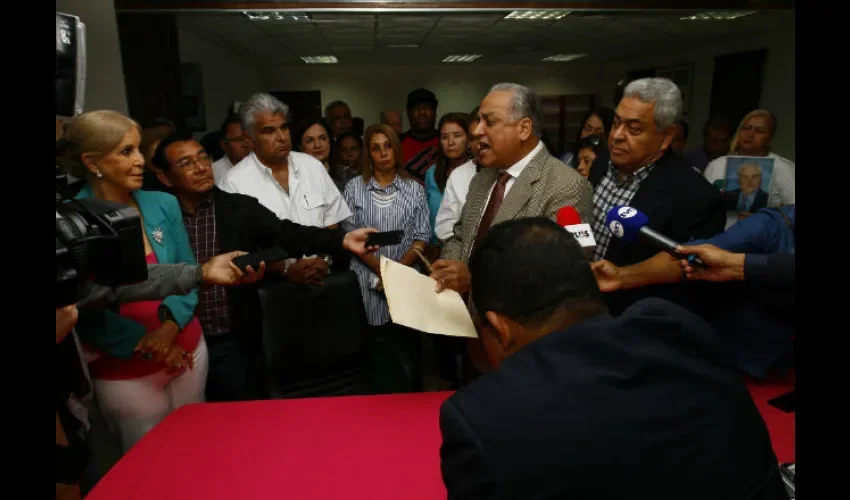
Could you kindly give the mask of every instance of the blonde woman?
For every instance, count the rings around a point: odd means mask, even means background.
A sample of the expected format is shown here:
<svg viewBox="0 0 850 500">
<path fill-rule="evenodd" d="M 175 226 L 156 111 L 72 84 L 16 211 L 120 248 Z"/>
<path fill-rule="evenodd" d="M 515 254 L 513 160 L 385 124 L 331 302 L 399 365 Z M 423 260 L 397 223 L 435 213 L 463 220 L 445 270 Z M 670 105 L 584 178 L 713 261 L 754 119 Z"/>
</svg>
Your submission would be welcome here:
<svg viewBox="0 0 850 500">
<path fill-rule="evenodd" d="M 111 430 L 117 434 L 125 452 L 171 411 L 183 405 L 203 401 L 208 361 L 200 323 L 193 313 L 198 302 L 196 290 L 182 296 L 170 296 L 162 300 L 134 302 L 121 305 L 118 310 L 81 310 L 76 328 L 82 343 L 97 356 L 89 365 L 98 405 Z M 78 116 L 70 124 L 66 133 L 67 144 L 62 154 L 61 163 L 73 176 L 86 179 L 87 183 L 75 198 L 95 197 L 125 204 L 137 209 L 142 217 L 142 232 L 147 262 L 153 264 L 195 263 L 177 200 L 168 193 L 141 191 L 145 161 L 140 149 L 141 129 L 135 121 L 115 111 L 93 111 Z"/>
<path fill-rule="evenodd" d="M 361 228 L 370 227 L 383 231 L 403 230 L 404 234 L 400 244 L 380 247 L 374 254 L 365 254 L 351 260 L 350 268 L 357 275 L 361 291 L 372 341 L 385 339 L 389 342 L 400 343 L 412 366 L 413 384 L 401 390 L 421 390 L 421 340 L 418 332 L 392 323 L 390 319 L 387 302 L 381 286 L 379 260 L 382 256 L 408 266 L 417 266 L 418 258 L 414 248 L 423 252 L 430 237 L 429 212 L 424 188 L 405 171 L 402 164 L 402 147 L 397 137 L 389 125 L 377 124 L 368 127 L 364 134 L 365 151 L 363 155 L 361 177 L 352 179 L 345 187 L 344 199 L 353 214 L 341 223 L 346 232 Z"/>
<path fill-rule="evenodd" d="M 771 152 L 772 141 L 776 132 L 776 117 L 768 111 L 763 109 L 758 109 L 750 112 L 743 118 L 731 142 L 729 155 L 720 157 L 710 162 L 706 168 L 704 174 L 705 178 L 712 184 L 719 184 L 727 178 L 727 161 L 729 156 L 738 156 L 772 158 L 774 162 L 770 187 L 768 207 L 777 207 L 795 204 L 795 163 L 781 156 Z M 753 210 L 731 210 L 727 218 L 727 228 L 739 220 L 748 217 Z"/>
</svg>

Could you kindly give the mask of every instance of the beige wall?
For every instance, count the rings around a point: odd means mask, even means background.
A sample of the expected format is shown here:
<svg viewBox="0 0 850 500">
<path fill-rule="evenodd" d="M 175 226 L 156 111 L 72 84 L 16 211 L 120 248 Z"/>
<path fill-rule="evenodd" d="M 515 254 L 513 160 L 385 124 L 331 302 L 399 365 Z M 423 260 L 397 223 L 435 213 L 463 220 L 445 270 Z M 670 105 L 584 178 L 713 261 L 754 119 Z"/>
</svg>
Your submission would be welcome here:
<svg viewBox="0 0 850 500">
<path fill-rule="evenodd" d="M 622 63 L 605 65 L 597 94 L 606 105 L 611 103 L 617 81 L 630 70 L 694 62 L 695 66 L 693 97 L 691 111 L 685 118 L 691 129 L 688 147 L 698 147 L 701 141 L 700 131 L 709 114 L 711 89 L 715 56 L 764 48 L 768 49 L 760 106 L 776 114 L 779 125 L 773 144 L 775 152 L 793 160 L 795 156 L 795 30 L 783 33 L 728 43 L 692 51 L 673 54 L 663 54 L 653 57 Z"/>
<path fill-rule="evenodd" d="M 56 0 L 56 12 L 78 15 L 86 25 L 87 65 L 84 110 L 111 109 L 125 114 L 128 112 L 123 69 L 120 50 L 116 17 L 113 0 Z"/>
<path fill-rule="evenodd" d="M 273 90 L 268 88 L 265 76 L 260 68 L 247 59 L 183 31 L 179 31 L 178 36 L 181 62 L 197 62 L 201 69 L 207 125 L 207 131 L 217 130 L 226 116 L 229 107 L 234 100 L 243 100 L 254 92 Z"/>
<path fill-rule="evenodd" d="M 531 87 L 540 94 L 578 94 L 594 92 L 601 68 L 597 65 L 566 64 L 561 65 L 517 66 L 445 65 L 437 66 L 382 67 L 378 66 L 318 66 L 276 67 L 269 69 L 271 89 L 281 91 L 322 90 L 322 106 L 338 98 L 349 104 L 354 115 L 362 117 L 366 125 L 377 122 L 382 108 L 396 108 L 402 112 L 406 129 L 406 95 L 417 87 L 425 87 L 435 93 L 439 102 L 437 115 L 455 111 L 468 112 L 478 104 L 493 84 L 501 82 L 515 82 Z"/>
</svg>

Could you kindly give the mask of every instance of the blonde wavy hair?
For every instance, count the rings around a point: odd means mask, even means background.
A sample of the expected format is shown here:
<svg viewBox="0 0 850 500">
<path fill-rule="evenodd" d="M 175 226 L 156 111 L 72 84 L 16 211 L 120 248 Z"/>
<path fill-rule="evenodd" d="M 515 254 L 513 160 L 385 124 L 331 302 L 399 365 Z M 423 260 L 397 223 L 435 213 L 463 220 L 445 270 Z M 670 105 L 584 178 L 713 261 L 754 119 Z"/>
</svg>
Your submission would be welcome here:
<svg viewBox="0 0 850 500">
<path fill-rule="evenodd" d="M 81 114 L 72 120 L 65 131 L 63 148 L 57 158 L 57 163 L 74 177 L 82 179 L 91 174 L 82 159 L 82 155 L 87 154 L 99 159 L 115 149 L 120 143 L 128 131 L 135 127 L 141 135 L 142 129 L 136 121 L 118 112 L 109 110 L 98 110 Z"/>
<path fill-rule="evenodd" d="M 765 109 L 757 109 L 746 114 L 739 124 L 730 144 L 730 154 L 736 154 L 738 151 L 738 137 L 741 130 L 745 123 L 751 118 L 759 116 L 767 119 L 770 124 L 770 129 L 768 137 L 768 144 L 767 146 L 768 152 L 770 151 L 771 143 L 776 131 L 776 119 L 774 115 Z"/>
</svg>

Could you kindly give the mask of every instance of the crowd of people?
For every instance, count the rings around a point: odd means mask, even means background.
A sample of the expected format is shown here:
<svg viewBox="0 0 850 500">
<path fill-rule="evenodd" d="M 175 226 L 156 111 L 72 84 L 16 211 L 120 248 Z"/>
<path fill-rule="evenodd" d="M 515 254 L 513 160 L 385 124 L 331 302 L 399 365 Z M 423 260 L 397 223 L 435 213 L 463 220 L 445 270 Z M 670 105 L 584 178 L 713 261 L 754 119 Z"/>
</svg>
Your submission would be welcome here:
<svg viewBox="0 0 850 500">
<path fill-rule="evenodd" d="M 571 151 L 554 151 L 543 137 L 539 98 L 531 88 L 500 82 L 466 110 L 451 110 L 437 120 L 438 96 L 421 87 L 407 97 L 407 132 L 398 109 L 382 110 L 379 123 L 360 128 L 347 103 L 333 100 L 318 121 L 291 116 L 287 104 L 263 92 L 247 97 L 212 137 L 197 140 L 166 120 L 144 127 L 115 111 L 91 111 L 72 119 L 57 141 L 57 162 L 76 182 L 76 195 L 126 203 L 140 211 L 147 264 L 203 265 L 220 270 L 219 278 L 200 279 L 198 288 L 99 309 L 63 310 L 63 332 L 75 323 L 98 409 L 124 453 L 176 407 L 206 401 L 241 401 L 275 397 L 266 336 L 282 335 L 267 324 L 269 304 L 291 317 L 340 315 L 364 338 L 327 373 L 353 363 L 362 368 L 362 382 L 324 395 L 425 391 L 429 365 L 438 369 L 437 389 L 459 390 L 442 406 L 442 475 L 452 498 L 530 498 L 554 494 L 590 498 L 626 498 L 630 487 L 655 492 L 654 498 L 778 498 L 781 486 L 769 438 L 739 374 L 760 378 L 788 371 L 792 362 L 794 329 L 794 163 L 772 152 L 777 118 L 765 110 L 750 111 L 735 129 L 720 116 L 704 124 L 701 146 L 688 150 L 680 89 L 670 80 L 649 77 L 628 83 L 614 109 L 599 107 L 584 116 Z M 430 336 L 392 322 L 381 279 L 380 258 L 391 259 L 433 277 L 436 291 L 456 290 L 467 302 L 481 338 L 469 342 L 442 335 L 433 339 L 435 357 L 425 359 Z M 605 219 L 610 210 L 627 204 L 648 216 L 648 226 L 682 244 L 675 254 L 646 243 L 615 238 Z M 553 222 L 562 207 L 573 207 L 597 239 L 590 262 L 569 233 Z M 244 274 L 221 257 L 280 247 L 289 257 Z M 661 481 L 623 459 L 605 461 L 610 439 L 628 443 L 620 454 L 659 464 L 667 479 Z M 400 244 L 368 249 L 370 232 L 403 230 Z M 387 360 L 373 353 L 386 348 L 405 369 L 387 381 Z M 291 286 L 288 303 L 271 303 L 274 286 Z M 681 257 L 698 254 L 704 267 Z M 353 300 L 360 313 L 344 316 Z M 337 285 L 347 278 L 357 286 Z"/>
</svg>

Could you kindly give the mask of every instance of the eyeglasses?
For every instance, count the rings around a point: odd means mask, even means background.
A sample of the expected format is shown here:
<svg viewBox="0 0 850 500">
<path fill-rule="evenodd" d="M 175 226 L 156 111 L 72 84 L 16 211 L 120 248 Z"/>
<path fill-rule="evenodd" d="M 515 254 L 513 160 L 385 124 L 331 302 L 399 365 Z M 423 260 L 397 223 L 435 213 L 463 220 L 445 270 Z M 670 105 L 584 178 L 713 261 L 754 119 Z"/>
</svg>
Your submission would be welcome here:
<svg viewBox="0 0 850 500">
<path fill-rule="evenodd" d="M 207 154 L 203 154 L 193 158 L 184 158 L 177 162 L 175 166 L 181 169 L 188 169 L 189 167 L 193 167 L 197 169 L 202 167 L 209 168 L 211 164 L 211 159 Z"/>
</svg>

